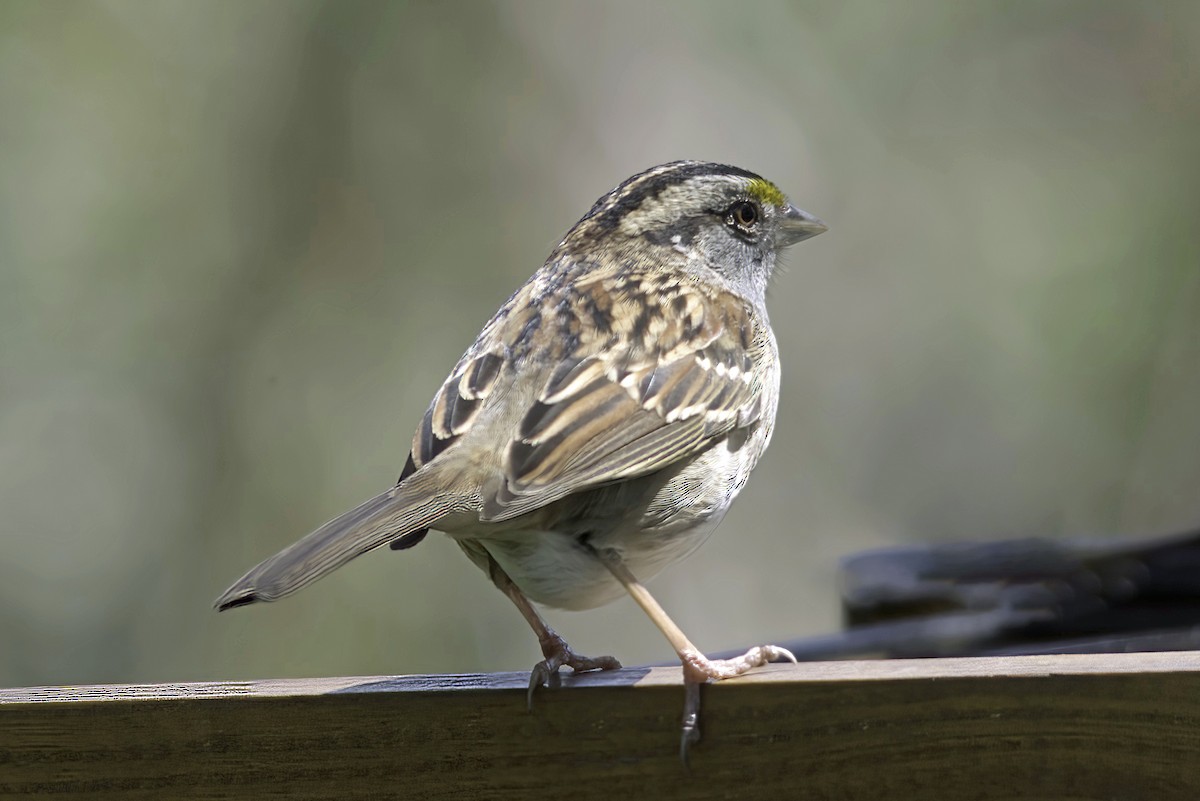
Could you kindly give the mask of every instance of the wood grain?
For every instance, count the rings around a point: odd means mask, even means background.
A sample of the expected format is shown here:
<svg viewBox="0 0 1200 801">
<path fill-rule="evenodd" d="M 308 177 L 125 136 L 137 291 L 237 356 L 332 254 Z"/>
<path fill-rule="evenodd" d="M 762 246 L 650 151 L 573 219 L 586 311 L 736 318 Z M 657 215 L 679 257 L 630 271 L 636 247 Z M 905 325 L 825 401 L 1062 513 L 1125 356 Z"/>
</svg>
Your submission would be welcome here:
<svg viewBox="0 0 1200 801">
<path fill-rule="evenodd" d="M 166 685 L 0 689 L 0 798 L 223 799 L 409 798 L 444 799 L 622 798 L 1005 799 L 1200 799 L 1200 652 L 820 663 L 769 667 L 704 689 L 703 742 L 693 750 L 691 770 L 683 769 L 675 752 L 682 693 L 678 668 L 641 668 L 564 680 L 562 688 L 539 692 L 532 712 L 525 711 L 525 674 L 344 678 Z"/>
</svg>

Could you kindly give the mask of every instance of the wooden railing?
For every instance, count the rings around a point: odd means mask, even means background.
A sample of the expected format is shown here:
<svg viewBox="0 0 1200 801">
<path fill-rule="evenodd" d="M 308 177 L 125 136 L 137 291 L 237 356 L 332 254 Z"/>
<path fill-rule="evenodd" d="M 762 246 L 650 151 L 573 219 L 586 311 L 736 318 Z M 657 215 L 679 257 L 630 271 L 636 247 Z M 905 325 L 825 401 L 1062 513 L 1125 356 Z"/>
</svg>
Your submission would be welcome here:
<svg viewBox="0 0 1200 801">
<path fill-rule="evenodd" d="M 679 668 L 647 668 L 565 678 L 562 687 L 538 692 L 532 711 L 525 707 L 526 674 L 349 678 L 128 686 L 52 687 L 0 690 L 0 798 L 235 799 L 508 799 L 566 801 L 684 798 L 788 799 L 1200 799 L 1200 652 L 1156 653 L 776 664 L 704 689 L 701 743 L 692 750 L 688 769 L 678 758 L 678 726 L 683 697 Z"/>
</svg>

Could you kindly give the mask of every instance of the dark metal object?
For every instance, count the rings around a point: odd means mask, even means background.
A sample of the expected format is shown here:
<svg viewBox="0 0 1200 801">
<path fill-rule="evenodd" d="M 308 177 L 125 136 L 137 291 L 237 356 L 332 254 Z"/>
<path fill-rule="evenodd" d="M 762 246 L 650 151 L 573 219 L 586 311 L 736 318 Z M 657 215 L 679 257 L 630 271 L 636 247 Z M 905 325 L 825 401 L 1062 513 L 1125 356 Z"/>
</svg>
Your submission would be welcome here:
<svg viewBox="0 0 1200 801">
<path fill-rule="evenodd" d="M 928 657 L 1189 650 L 1200 650 L 1200 529 L 1183 534 L 1152 539 L 1064 540 L 1027 539 L 974 544 L 957 543 L 876 550 L 847 557 L 842 564 L 842 595 L 846 627 L 841 633 L 783 643 L 801 660 Z"/>
</svg>

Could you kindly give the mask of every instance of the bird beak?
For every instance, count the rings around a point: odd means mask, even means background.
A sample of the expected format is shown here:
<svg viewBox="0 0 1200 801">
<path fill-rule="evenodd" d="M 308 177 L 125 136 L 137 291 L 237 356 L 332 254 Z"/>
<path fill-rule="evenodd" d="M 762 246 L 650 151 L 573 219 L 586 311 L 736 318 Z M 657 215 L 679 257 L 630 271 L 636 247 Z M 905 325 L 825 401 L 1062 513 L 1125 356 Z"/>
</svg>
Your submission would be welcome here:
<svg viewBox="0 0 1200 801">
<path fill-rule="evenodd" d="M 816 217 L 787 203 L 783 209 L 783 217 L 781 227 L 781 241 L 777 244 L 781 247 L 787 247 L 826 231 L 829 227 Z"/>
</svg>

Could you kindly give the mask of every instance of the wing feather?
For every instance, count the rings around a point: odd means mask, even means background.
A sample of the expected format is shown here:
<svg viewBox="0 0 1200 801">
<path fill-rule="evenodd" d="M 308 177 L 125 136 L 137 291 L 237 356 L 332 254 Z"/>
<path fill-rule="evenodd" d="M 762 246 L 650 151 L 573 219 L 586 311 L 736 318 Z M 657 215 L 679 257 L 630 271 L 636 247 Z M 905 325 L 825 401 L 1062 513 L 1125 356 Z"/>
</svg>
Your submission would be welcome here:
<svg viewBox="0 0 1200 801">
<path fill-rule="evenodd" d="M 701 451 L 739 425 L 756 423 L 759 415 L 750 413 L 763 389 L 753 381 L 753 365 L 744 345 L 748 309 L 727 296 L 706 294 L 696 288 L 676 285 L 673 293 L 659 291 L 660 309 L 627 310 L 632 326 L 648 332 L 647 315 L 660 321 L 655 337 L 617 336 L 603 351 L 573 355 L 577 358 L 560 364 L 523 420 L 510 444 L 502 482 L 484 502 L 483 520 L 501 521 L 516 517 L 583 489 L 654 472 Z M 688 308 L 688 319 L 670 316 L 670 308 Z M 619 317 L 609 325 L 620 333 Z M 690 294 L 683 302 L 673 298 Z"/>
<path fill-rule="evenodd" d="M 659 272 L 629 273 L 608 271 L 568 280 L 536 279 L 513 296 L 455 368 L 431 404 L 414 438 L 411 461 L 418 470 L 460 441 L 472 438 L 485 451 L 499 441 L 494 479 L 481 488 L 479 499 L 483 521 L 506 521 L 585 489 L 656 472 L 706 449 L 735 429 L 753 426 L 762 419 L 762 385 L 756 380 L 755 359 L 765 358 L 774 341 L 747 302 L 722 289 Z M 529 408 L 514 415 L 485 413 L 490 404 L 529 396 Z M 484 427 L 511 426 L 507 432 L 476 430 L 481 419 Z"/>
</svg>

